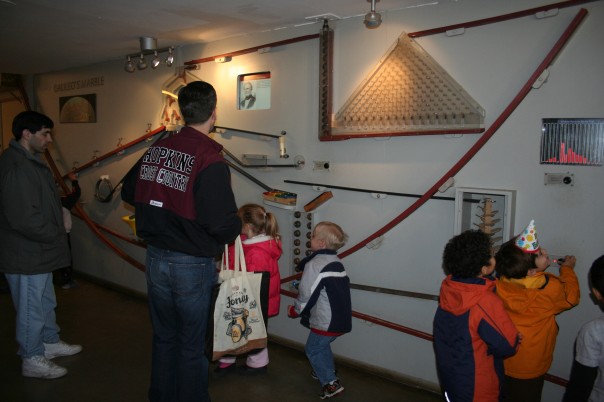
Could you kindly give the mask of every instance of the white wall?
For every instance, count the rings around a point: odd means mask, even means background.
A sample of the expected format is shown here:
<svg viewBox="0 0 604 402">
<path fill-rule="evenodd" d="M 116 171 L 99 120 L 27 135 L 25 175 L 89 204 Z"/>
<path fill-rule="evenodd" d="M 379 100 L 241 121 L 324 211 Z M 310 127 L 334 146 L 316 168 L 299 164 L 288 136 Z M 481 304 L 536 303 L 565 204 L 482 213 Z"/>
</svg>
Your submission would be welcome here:
<svg viewBox="0 0 604 402">
<path fill-rule="evenodd" d="M 240 56 L 225 64 L 206 63 L 193 73 L 215 85 L 219 94 L 219 125 L 275 134 L 287 130 L 288 160 L 279 159 L 277 140 L 266 141 L 240 132 L 214 137 L 239 158 L 243 153 L 268 155 L 271 163 L 292 163 L 293 156 L 302 155 L 308 164 L 302 169 L 247 169 L 250 173 L 271 187 L 299 193 L 298 209 L 319 194 L 310 187 L 282 182 L 287 179 L 403 193 L 424 194 L 481 136 L 468 134 L 460 138 L 426 136 L 322 142 L 318 141 L 318 39 L 272 49 L 269 53 Z M 604 37 L 604 5 L 596 2 L 583 5 L 590 13 L 550 69 L 550 77 L 540 89 L 533 89 L 482 150 L 455 176 L 455 186 L 516 190 L 515 233 L 523 229 L 531 218 L 536 220 L 541 244 L 553 254 L 576 254 L 583 299 L 579 306 L 558 316 L 560 331 L 551 374 L 568 379 L 575 335 L 581 324 L 601 313 L 588 297 L 587 272 L 592 261 L 603 253 L 604 220 L 596 209 L 603 196 L 601 167 L 539 165 L 540 124 L 542 118 L 604 117 L 604 83 L 600 76 L 604 60 L 600 38 Z M 89 160 L 96 149 L 102 154 L 143 134 L 149 122 L 157 128 L 162 102 L 160 87 L 174 72 L 168 69 L 125 74 L 122 59 L 84 68 L 39 76 L 36 84 L 37 106 L 58 122 L 58 96 L 97 93 L 98 122 L 93 124 L 57 124 L 54 154 L 65 171 L 76 161 L 81 165 Z M 436 35 L 416 40 L 486 111 L 485 125 L 488 129 L 522 87 L 580 8 L 561 9 L 556 17 L 541 20 L 531 17 L 467 29 L 463 36 Z M 454 206 L 452 201 L 431 200 L 383 237 L 383 244 L 376 249 L 363 248 L 343 260 L 353 283 L 436 294 L 444 275 L 439 265 L 444 244 L 453 235 Z M 498 15 L 547 4 L 543 1 L 468 0 L 387 13 L 379 30 L 365 30 L 360 18 L 332 22 L 335 33 L 334 111 L 338 110 L 400 34 Z M 340 355 L 436 385 L 437 380 L 431 342 L 355 319 L 353 332 L 334 343 L 334 350 Z M 341 224 L 351 237 L 346 249 L 377 231 L 412 204 L 416 199 L 392 196 L 376 200 L 368 194 L 332 189 L 334 198 L 316 212 L 315 221 L 332 220 Z M 73 235 L 75 269 L 144 293 L 144 275 L 118 257 L 92 235 L 82 222 L 76 220 Z M 97 222 L 129 235 L 130 231 L 120 218 L 130 213 L 117 198 L 105 205 L 94 199 L 94 185 L 101 174 L 108 174 L 115 185 L 143 151 L 146 143 L 80 174 L 86 211 Z M 353 290 L 354 310 L 430 333 L 436 302 Z M 321 24 L 297 28 L 264 33 L 179 49 L 177 63 L 318 32 Z M 267 70 L 273 74 L 272 109 L 265 111 L 239 111 L 235 109 L 236 75 Z M 270 333 L 302 343 L 307 332 L 283 313 L 270 323 Z M 261 202 L 261 188 L 234 171 L 233 183 L 238 203 Z M 94 77 L 105 76 L 104 86 L 89 90 L 54 93 L 53 84 Z M 543 186 L 544 173 L 573 172 L 575 186 Z M 280 209 L 281 231 L 291 240 L 292 216 Z M 560 400 L 563 388 L 547 383 L 543 400 Z M 116 244 L 142 262 L 144 250 L 115 239 Z M 330 160 L 331 171 L 312 171 L 313 160 Z M 287 239 L 282 274 L 289 275 L 291 250 Z M 455 196 L 452 188 L 440 196 Z M 284 296 L 283 307 L 292 301 Z"/>
</svg>

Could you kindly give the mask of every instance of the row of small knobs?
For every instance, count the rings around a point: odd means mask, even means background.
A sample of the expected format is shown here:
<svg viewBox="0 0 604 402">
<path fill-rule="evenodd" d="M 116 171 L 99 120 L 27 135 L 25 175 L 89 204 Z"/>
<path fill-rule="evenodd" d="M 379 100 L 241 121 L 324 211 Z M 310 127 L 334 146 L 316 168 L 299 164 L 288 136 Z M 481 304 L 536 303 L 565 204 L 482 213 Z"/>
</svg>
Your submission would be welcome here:
<svg viewBox="0 0 604 402">
<path fill-rule="evenodd" d="M 307 220 L 305 226 L 301 220 L 303 214 L 299 211 L 295 211 L 294 216 L 295 220 L 293 224 L 295 228 L 293 233 L 294 237 L 293 243 L 294 247 L 293 251 L 294 257 L 293 262 L 295 267 L 299 264 L 301 260 L 300 256 L 302 255 L 303 251 L 301 247 L 303 245 L 302 232 L 300 229 L 304 226 L 309 230 L 304 234 L 307 240 L 304 244 L 306 248 L 303 255 L 308 256 L 312 254 L 312 251 L 310 250 L 311 244 L 310 240 L 312 233 L 312 220 L 313 216 L 309 213 L 305 216 Z"/>
</svg>

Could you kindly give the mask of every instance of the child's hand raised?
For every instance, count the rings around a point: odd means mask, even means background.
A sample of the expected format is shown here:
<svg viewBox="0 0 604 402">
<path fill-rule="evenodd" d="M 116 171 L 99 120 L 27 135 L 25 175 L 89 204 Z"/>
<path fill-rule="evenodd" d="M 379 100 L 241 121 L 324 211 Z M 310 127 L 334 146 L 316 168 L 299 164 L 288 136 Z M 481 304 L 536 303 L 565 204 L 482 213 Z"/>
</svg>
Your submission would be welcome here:
<svg viewBox="0 0 604 402">
<path fill-rule="evenodd" d="M 562 266 L 566 266 L 574 269 L 576 262 L 576 257 L 572 255 L 566 255 L 564 261 L 563 263 L 562 261 Z"/>
</svg>

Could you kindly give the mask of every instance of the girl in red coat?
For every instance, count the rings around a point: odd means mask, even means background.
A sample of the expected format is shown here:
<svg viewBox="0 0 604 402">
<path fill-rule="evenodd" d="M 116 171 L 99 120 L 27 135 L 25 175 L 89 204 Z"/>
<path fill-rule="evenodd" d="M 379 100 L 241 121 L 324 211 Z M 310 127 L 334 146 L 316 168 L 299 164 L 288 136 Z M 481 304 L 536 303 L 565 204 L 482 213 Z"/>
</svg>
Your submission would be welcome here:
<svg viewBox="0 0 604 402">
<path fill-rule="evenodd" d="M 247 271 L 270 271 L 268 317 L 277 316 L 280 310 L 280 275 L 278 260 L 282 254 L 282 249 L 277 221 L 275 217 L 271 212 L 267 212 L 261 205 L 253 204 L 247 204 L 239 208 L 238 214 L 242 221 L 241 235 Z M 247 355 L 246 365 L 242 367 L 242 371 L 249 374 L 257 374 L 266 372 L 269 361 L 268 350 L 264 348 L 258 352 Z M 219 360 L 219 364 L 214 373 L 220 375 L 232 371 L 236 368 L 236 357 L 224 357 Z M 233 269 L 234 259 L 234 248 L 231 244 L 228 251 L 231 270 Z"/>
</svg>

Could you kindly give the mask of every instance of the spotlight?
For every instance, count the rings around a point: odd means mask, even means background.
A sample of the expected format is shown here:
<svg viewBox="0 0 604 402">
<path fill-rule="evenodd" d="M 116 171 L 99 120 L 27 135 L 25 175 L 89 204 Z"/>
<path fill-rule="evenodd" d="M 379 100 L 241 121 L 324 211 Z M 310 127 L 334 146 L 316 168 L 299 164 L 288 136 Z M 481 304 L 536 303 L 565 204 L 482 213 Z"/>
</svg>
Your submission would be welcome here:
<svg viewBox="0 0 604 402">
<path fill-rule="evenodd" d="M 381 14 L 376 12 L 375 10 L 376 4 L 379 0 L 368 0 L 366 1 L 371 2 L 371 8 L 370 12 L 365 15 L 364 22 L 366 28 L 370 29 L 374 29 L 380 26 L 382 22 L 382 19 Z"/>
<path fill-rule="evenodd" d="M 160 60 L 157 54 L 157 51 L 154 51 L 154 58 L 151 63 L 152 68 L 154 68 L 154 69 L 158 67 L 160 63 Z"/>
<path fill-rule="evenodd" d="M 147 64 L 144 58 L 144 56 L 142 52 L 140 55 L 140 58 L 137 64 L 137 66 L 139 70 L 143 70 L 147 68 Z"/>
<path fill-rule="evenodd" d="M 165 60 L 167 66 L 170 67 L 174 64 L 174 47 L 170 46 L 159 48 L 157 46 L 157 39 L 150 37 L 140 37 L 140 53 L 135 53 L 127 55 L 127 61 L 124 67 L 124 70 L 131 73 L 136 71 L 136 69 L 143 70 L 147 68 L 148 64 L 144 57 L 150 56 L 151 60 L 149 63 L 152 69 L 157 69 L 164 59 L 158 55 L 164 52 L 168 52 L 169 54 Z M 0 0 L 1 3 L 4 0 Z"/>
<path fill-rule="evenodd" d="M 131 58 L 129 55 L 127 58 L 127 61 L 124 68 L 126 72 L 133 73 L 135 70 L 135 68 L 131 60 Z"/>
<path fill-rule="evenodd" d="M 166 65 L 169 67 L 171 67 L 174 61 L 173 49 L 171 46 L 168 50 L 169 52 L 168 56 L 166 58 Z"/>
</svg>

